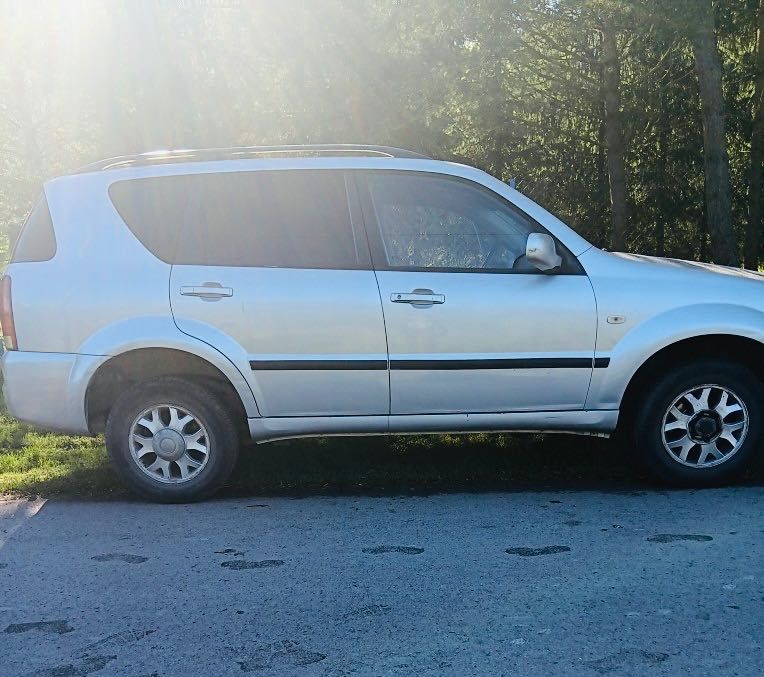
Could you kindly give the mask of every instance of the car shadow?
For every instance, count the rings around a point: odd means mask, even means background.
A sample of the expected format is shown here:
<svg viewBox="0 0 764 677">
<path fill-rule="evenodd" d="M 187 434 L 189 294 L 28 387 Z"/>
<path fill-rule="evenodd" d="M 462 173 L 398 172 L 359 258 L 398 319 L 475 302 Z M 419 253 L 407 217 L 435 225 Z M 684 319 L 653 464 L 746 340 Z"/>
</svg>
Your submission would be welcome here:
<svg viewBox="0 0 764 677">
<path fill-rule="evenodd" d="M 639 466 L 626 448 L 613 440 L 585 436 L 558 434 L 474 434 L 454 435 L 372 437 L 343 437 L 293 440 L 243 447 L 237 469 L 221 496 L 270 495 L 292 496 L 325 495 L 422 495 L 453 492 L 590 490 L 626 492 L 669 489 L 653 481 Z M 764 487 L 764 456 L 763 452 L 741 480 L 742 484 Z"/>
</svg>

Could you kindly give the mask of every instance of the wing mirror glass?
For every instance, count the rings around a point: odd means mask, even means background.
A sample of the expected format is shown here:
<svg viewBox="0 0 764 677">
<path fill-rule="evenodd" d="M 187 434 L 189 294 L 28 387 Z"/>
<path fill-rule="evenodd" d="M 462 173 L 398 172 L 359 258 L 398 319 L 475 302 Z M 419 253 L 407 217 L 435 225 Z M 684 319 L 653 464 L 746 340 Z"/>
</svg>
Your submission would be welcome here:
<svg viewBox="0 0 764 677">
<path fill-rule="evenodd" d="M 549 235 L 545 233 L 532 233 L 528 235 L 526 246 L 526 260 L 539 270 L 545 272 L 553 270 L 560 267 L 562 263 L 562 258 L 557 253 L 554 239 Z"/>
</svg>

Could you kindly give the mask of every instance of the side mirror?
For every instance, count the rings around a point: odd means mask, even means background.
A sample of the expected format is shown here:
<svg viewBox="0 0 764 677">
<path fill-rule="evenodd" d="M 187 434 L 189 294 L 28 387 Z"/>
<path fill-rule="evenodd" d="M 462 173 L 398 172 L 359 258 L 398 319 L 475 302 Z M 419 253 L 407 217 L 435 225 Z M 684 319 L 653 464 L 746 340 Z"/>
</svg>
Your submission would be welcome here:
<svg viewBox="0 0 764 677">
<path fill-rule="evenodd" d="M 526 246 L 526 260 L 539 270 L 545 272 L 553 270 L 561 266 L 563 260 L 557 253 L 554 239 L 549 235 L 545 233 L 532 233 L 528 235 Z"/>
</svg>

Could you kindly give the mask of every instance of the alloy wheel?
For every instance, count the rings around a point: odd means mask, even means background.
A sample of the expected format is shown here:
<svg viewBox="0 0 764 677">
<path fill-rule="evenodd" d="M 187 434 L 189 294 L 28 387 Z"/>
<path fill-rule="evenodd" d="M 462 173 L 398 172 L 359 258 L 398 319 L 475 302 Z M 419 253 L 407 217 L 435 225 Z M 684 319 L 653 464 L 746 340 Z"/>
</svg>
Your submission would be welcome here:
<svg viewBox="0 0 764 677">
<path fill-rule="evenodd" d="M 695 468 L 706 468 L 716 466 L 729 460 L 743 445 L 749 426 L 749 415 L 744 401 L 729 388 L 714 384 L 706 384 L 687 390 L 673 401 L 663 418 L 661 432 L 663 445 L 674 461 Z"/>
<path fill-rule="evenodd" d="M 175 484 L 187 482 L 197 477 L 209 461 L 209 436 L 203 423 L 191 412 L 183 408 L 169 404 L 159 404 L 146 409 L 134 420 L 129 432 L 129 447 L 133 460 L 142 471 L 156 481 Z"/>
</svg>

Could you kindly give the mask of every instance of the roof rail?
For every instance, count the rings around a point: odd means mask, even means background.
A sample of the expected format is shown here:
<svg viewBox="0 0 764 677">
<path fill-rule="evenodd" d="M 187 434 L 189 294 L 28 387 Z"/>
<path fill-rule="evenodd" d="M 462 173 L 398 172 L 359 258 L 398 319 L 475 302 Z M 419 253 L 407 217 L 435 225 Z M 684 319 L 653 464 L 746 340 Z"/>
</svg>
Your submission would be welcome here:
<svg viewBox="0 0 764 677">
<path fill-rule="evenodd" d="M 114 157 L 89 164 L 75 170 L 73 174 L 121 168 L 183 162 L 198 162 L 255 158 L 259 156 L 294 156 L 298 157 L 323 156 L 348 156 L 353 155 L 413 159 L 433 159 L 410 150 L 386 146 L 374 145 L 340 144 L 325 144 L 323 145 L 283 145 L 198 149 L 166 150 Z"/>
</svg>

